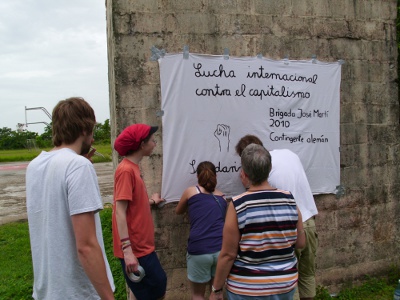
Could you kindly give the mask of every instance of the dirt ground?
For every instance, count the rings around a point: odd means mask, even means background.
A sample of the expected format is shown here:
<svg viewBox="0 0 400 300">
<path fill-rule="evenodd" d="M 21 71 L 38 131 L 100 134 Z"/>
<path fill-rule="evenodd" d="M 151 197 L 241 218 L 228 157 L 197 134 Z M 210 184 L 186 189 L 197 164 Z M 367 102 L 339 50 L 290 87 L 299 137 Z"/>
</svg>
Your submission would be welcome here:
<svg viewBox="0 0 400 300">
<path fill-rule="evenodd" d="M 18 163 L 0 163 L 0 225 L 11 222 L 27 219 L 26 208 L 25 177 L 27 162 L 22 162 Z M 106 163 L 98 163 L 94 164 L 97 174 L 101 193 L 104 203 L 108 203 L 112 202 L 113 186 L 113 165 L 111 161 Z"/>
</svg>

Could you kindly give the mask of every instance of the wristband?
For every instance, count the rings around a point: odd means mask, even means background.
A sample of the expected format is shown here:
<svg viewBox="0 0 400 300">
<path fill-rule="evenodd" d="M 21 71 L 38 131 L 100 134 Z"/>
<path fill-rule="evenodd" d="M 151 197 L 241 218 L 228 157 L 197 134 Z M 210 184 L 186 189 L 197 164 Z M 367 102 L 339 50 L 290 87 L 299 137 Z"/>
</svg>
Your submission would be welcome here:
<svg viewBox="0 0 400 300">
<path fill-rule="evenodd" d="M 120 248 L 122 248 L 122 252 L 123 251 L 128 248 L 131 247 L 131 244 L 126 244 L 128 245 L 125 245 Z"/>
<path fill-rule="evenodd" d="M 122 251 L 131 246 L 131 243 L 129 238 L 124 238 L 120 240 L 121 242 L 121 247 Z"/>
<path fill-rule="evenodd" d="M 213 293 L 218 293 L 222 291 L 223 289 L 224 288 L 216 289 L 215 288 L 212 284 L 211 288 Z"/>
</svg>

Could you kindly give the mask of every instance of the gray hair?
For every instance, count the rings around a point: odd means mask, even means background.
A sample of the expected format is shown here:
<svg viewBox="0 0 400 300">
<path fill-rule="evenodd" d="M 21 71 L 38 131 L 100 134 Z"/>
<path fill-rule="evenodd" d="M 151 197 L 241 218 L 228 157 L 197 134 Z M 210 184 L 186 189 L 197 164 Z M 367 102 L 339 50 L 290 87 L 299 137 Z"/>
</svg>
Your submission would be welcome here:
<svg viewBox="0 0 400 300">
<path fill-rule="evenodd" d="M 271 156 L 269 152 L 263 146 L 255 144 L 249 144 L 243 151 L 241 156 L 241 160 L 242 168 L 245 173 L 250 181 L 252 185 L 259 185 L 267 180 L 272 167 L 271 160 Z"/>
</svg>

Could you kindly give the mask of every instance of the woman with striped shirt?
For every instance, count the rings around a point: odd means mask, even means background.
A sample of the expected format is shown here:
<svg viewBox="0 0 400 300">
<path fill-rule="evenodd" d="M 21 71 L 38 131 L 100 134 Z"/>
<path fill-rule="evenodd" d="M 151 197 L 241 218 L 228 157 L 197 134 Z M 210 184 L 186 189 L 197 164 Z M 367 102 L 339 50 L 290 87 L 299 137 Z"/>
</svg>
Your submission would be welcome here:
<svg viewBox="0 0 400 300">
<path fill-rule="evenodd" d="M 242 167 L 241 174 L 250 184 L 249 189 L 244 193 L 233 198 L 232 205 L 228 207 L 223 234 L 223 243 L 218 262 L 210 299 L 223 299 L 222 291 L 225 283 L 229 300 L 245 299 L 274 300 L 292 300 L 297 282 L 297 260 L 293 248 L 302 248 L 306 245 L 301 215 L 290 192 L 276 189 L 268 184 L 268 176 L 271 169 L 271 157 L 268 151 L 260 145 L 250 144 L 243 152 L 241 158 Z"/>
</svg>

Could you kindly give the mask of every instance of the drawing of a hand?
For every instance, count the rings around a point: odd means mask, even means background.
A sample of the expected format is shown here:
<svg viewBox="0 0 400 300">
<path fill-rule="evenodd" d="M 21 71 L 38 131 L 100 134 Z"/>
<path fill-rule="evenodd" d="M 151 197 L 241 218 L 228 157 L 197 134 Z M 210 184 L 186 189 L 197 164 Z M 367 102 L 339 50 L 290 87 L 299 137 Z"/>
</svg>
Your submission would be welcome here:
<svg viewBox="0 0 400 300">
<path fill-rule="evenodd" d="M 230 133 L 230 126 L 222 124 L 218 124 L 216 129 L 214 133 L 214 136 L 218 139 L 219 143 L 220 153 L 221 151 L 226 149 L 227 152 L 229 152 L 229 145 L 230 141 L 229 137 Z"/>
</svg>

